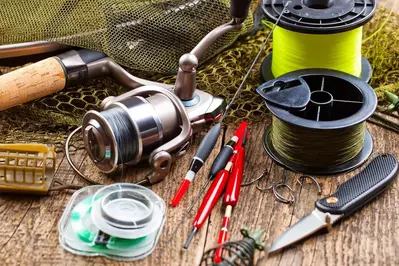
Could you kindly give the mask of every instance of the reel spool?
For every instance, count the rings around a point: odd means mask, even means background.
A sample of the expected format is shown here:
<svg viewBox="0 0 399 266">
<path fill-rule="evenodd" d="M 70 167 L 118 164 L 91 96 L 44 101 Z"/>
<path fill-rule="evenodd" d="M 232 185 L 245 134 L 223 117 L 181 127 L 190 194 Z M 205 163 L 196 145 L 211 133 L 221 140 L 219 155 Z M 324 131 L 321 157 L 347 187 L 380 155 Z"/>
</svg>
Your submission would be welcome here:
<svg viewBox="0 0 399 266">
<path fill-rule="evenodd" d="M 176 157 L 184 154 L 188 146 L 192 131 L 191 124 L 183 104 L 173 92 L 156 86 L 143 86 L 119 96 L 106 98 L 101 105 L 102 112 L 92 111 L 87 112 L 83 119 L 82 130 L 84 143 L 90 157 L 96 166 L 104 173 L 114 173 L 121 164 L 134 165 L 147 158 L 154 171 L 147 179 L 152 184 L 162 180 L 169 171 L 172 161 L 172 152 Z"/>
<path fill-rule="evenodd" d="M 351 0 L 291 0 L 273 34 L 273 59 L 271 54 L 266 57 L 261 66 L 261 75 L 264 81 L 268 81 L 287 73 L 301 69 L 320 68 L 333 69 L 357 76 L 366 81 L 370 80 L 372 72 L 371 66 L 365 57 L 361 57 L 361 42 L 362 26 L 372 18 L 376 7 L 375 1 L 361 0 L 357 1 Z M 279 1 L 263 0 L 262 7 L 267 18 L 273 21 L 277 20 L 288 0 Z"/>
<path fill-rule="evenodd" d="M 262 84 L 256 91 L 266 99 L 266 105 L 273 115 L 273 123 L 265 129 L 264 140 L 264 147 L 267 153 L 278 163 L 294 171 L 314 175 L 329 175 L 348 171 L 359 166 L 370 156 L 373 146 L 372 137 L 365 127 L 365 121 L 375 110 L 377 103 L 377 98 L 372 88 L 365 82 L 351 75 L 333 70 L 317 69 L 309 69 L 289 73 L 277 79 Z M 306 84 L 300 84 L 308 89 L 306 96 L 306 90 L 298 91 L 291 88 L 291 96 L 305 99 L 310 96 L 308 103 L 305 108 L 291 108 L 281 104 L 277 105 L 268 99 L 270 94 L 276 94 L 280 89 L 282 93 L 289 89 L 292 82 L 299 79 L 304 80 Z M 284 97 L 289 101 L 293 101 L 292 97 Z"/>
</svg>

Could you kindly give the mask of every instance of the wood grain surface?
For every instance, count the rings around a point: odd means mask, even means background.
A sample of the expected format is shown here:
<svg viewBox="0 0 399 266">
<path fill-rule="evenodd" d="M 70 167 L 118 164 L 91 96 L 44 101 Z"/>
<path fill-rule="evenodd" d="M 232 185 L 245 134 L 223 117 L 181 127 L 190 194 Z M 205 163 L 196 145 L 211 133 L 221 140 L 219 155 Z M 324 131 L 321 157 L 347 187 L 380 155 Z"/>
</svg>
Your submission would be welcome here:
<svg viewBox="0 0 399 266">
<path fill-rule="evenodd" d="M 207 222 L 197 234 L 188 250 L 183 250 L 182 246 L 190 231 L 194 212 L 188 215 L 167 247 L 165 242 L 186 213 L 187 208 L 203 183 L 217 151 L 215 150 L 191 187 L 187 195 L 176 209 L 167 205 L 167 220 L 157 248 L 151 256 L 137 262 L 119 262 L 100 257 L 87 257 L 74 255 L 62 249 L 59 244 L 57 224 L 72 194 L 71 191 L 52 192 L 47 196 L 35 196 L 4 194 L 0 195 L 0 255 L 1 265 L 139 265 L 148 266 L 173 265 L 191 266 L 198 265 L 204 251 L 215 245 L 225 209 L 219 201 Z M 334 226 L 332 231 L 327 234 L 319 234 L 280 253 L 269 257 L 263 252 L 256 251 L 257 265 L 399 265 L 399 256 L 395 255 L 399 247 L 399 196 L 398 189 L 399 183 L 397 179 L 392 186 L 371 203 L 349 218 Z M 267 246 L 290 226 L 313 210 L 315 200 L 333 192 L 337 186 L 358 172 L 361 168 L 346 174 L 329 177 L 316 177 L 322 185 L 322 195 L 317 195 L 317 187 L 307 182 L 302 189 L 296 182 L 297 174 L 288 171 L 288 183 L 295 190 L 296 204 L 288 205 L 277 202 L 271 192 L 260 192 L 253 186 L 242 188 L 239 203 L 233 211 L 229 240 L 242 239 L 239 230 L 246 225 L 250 230 L 265 229 L 263 240 Z M 247 145 L 245 174 L 247 181 L 258 176 L 266 168 L 270 173 L 259 183 L 263 187 L 281 179 L 284 170 L 271 161 L 264 151 L 261 142 L 264 127 L 268 122 L 250 125 L 252 133 Z M 197 135 L 188 154 L 174 164 L 168 177 L 162 182 L 152 187 L 168 204 L 177 188 L 187 169 L 201 137 Z M 130 183 L 141 178 L 149 169 L 130 168 L 124 176 L 108 178 L 101 175 L 88 159 L 85 151 L 79 150 L 73 155 L 73 159 L 82 171 L 92 178 L 108 184 L 121 181 Z M 399 157 L 399 135 L 368 123 L 368 128 L 373 136 L 374 148 L 372 156 L 387 152 Z M 68 164 L 63 154 L 57 154 L 57 177 L 68 183 L 83 184 Z M 230 137 L 234 129 L 228 128 L 225 140 Z M 391 7 L 394 1 L 382 1 L 387 7 Z M 161 249 L 165 250 L 158 258 Z M 223 141 L 221 136 L 218 145 Z M 398 4 L 395 11 L 399 11 Z"/>
<path fill-rule="evenodd" d="M 210 167 L 208 162 L 200 172 L 197 180 L 190 189 L 188 194 L 177 208 L 168 207 L 166 224 L 157 248 L 151 256 L 136 262 L 119 262 L 100 257 L 87 257 L 74 255 L 62 249 L 59 245 L 57 223 L 72 194 L 67 191 L 52 192 L 47 196 L 32 196 L 9 194 L 3 194 L 0 198 L 0 243 L 1 247 L 0 258 L 5 265 L 187 265 L 198 265 L 204 251 L 215 245 L 224 211 L 222 204 L 218 203 L 207 222 L 197 234 L 188 250 L 183 250 L 182 246 L 191 229 L 193 214 L 188 215 L 167 247 L 165 243 L 185 212 L 189 204 L 205 180 L 205 176 Z M 399 223 L 397 218 L 399 201 L 398 180 L 373 202 L 348 219 L 337 225 L 327 234 L 320 234 L 268 258 L 264 252 L 256 252 L 257 265 L 399 265 L 399 258 L 395 255 L 399 245 Z M 241 239 L 240 228 L 246 225 L 250 230 L 265 229 L 263 240 L 268 247 L 274 239 L 291 225 L 313 210 L 315 200 L 334 191 L 336 187 L 361 169 L 350 173 L 331 177 L 317 177 L 323 188 L 323 195 L 318 196 L 316 187 L 307 181 L 302 189 L 295 181 L 299 175 L 288 171 L 288 182 L 292 187 L 297 200 L 295 204 L 288 205 L 277 202 L 271 192 L 260 192 L 253 186 L 242 188 L 239 203 L 233 212 L 229 240 Z M 271 161 L 265 153 L 261 144 L 261 140 L 265 124 L 259 123 L 250 126 L 251 136 L 248 141 L 245 172 L 247 181 L 258 176 L 266 167 L 270 173 L 259 183 L 262 187 L 281 179 L 284 170 Z M 189 153 L 174 164 L 171 172 L 166 180 L 151 188 L 169 203 L 188 166 L 200 138 L 197 136 Z M 78 150 L 72 157 L 83 172 L 93 178 L 106 183 L 116 182 L 121 178 L 126 182 L 135 181 L 146 173 L 148 169 L 129 169 L 125 176 L 112 179 L 101 176 L 88 159 L 83 150 Z M 369 123 L 368 128 L 373 135 L 374 143 L 373 156 L 386 152 L 392 153 L 399 158 L 399 136 Z M 68 164 L 63 154 L 59 154 L 57 160 L 58 168 L 55 176 L 67 182 L 82 184 Z M 227 128 L 226 139 L 232 135 L 234 128 Z M 208 161 L 212 161 L 217 151 L 215 150 Z M 166 248 L 160 258 L 158 256 L 162 248 Z M 220 137 L 218 145 L 222 145 Z"/>
</svg>

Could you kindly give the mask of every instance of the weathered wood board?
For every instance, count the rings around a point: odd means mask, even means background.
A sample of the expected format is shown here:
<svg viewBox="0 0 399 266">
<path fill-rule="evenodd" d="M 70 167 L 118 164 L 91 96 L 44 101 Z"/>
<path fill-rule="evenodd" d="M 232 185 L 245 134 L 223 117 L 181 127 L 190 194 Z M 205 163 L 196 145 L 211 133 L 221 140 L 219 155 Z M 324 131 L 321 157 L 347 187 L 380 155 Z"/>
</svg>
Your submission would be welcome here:
<svg viewBox="0 0 399 266">
<path fill-rule="evenodd" d="M 203 252 L 215 244 L 220 227 L 224 209 L 220 201 L 217 205 L 208 221 L 198 233 L 188 250 L 182 250 L 183 243 L 191 230 L 191 224 L 194 214 L 188 215 L 161 257 L 157 256 L 194 197 L 205 180 L 210 167 L 208 162 L 198 175 L 197 180 L 191 187 L 188 194 L 177 208 L 168 207 L 166 223 L 158 246 L 153 255 L 137 262 L 119 262 L 100 257 L 87 257 L 74 255 L 62 249 L 58 241 L 58 222 L 72 194 L 66 191 L 52 192 L 45 197 L 9 194 L 0 194 L 0 242 L 1 250 L 0 255 L 1 265 L 163 265 L 176 265 L 189 266 L 198 265 Z M 318 235 L 268 258 L 264 252 L 256 252 L 257 265 L 399 265 L 399 257 L 395 254 L 399 247 L 399 195 L 398 191 L 399 181 L 396 182 L 373 202 L 348 219 L 335 226 L 330 233 Z M 299 174 L 288 172 L 288 182 L 295 191 L 296 203 L 292 205 L 278 203 L 271 192 L 262 193 L 253 186 L 242 188 L 239 205 L 233 211 L 229 240 L 241 239 L 240 228 L 246 225 L 250 230 L 265 229 L 263 239 L 268 247 L 274 239 L 291 225 L 313 210 L 315 200 L 334 191 L 336 187 L 361 169 L 350 173 L 332 177 L 318 177 L 323 189 L 322 196 L 317 195 L 316 186 L 309 183 L 302 188 L 295 182 Z M 251 136 L 247 145 L 246 168 L 246 181 L 256 177 L 266 168 L 271 173 L 262 180 L 261 186 L 267 186 L 273 180 L 280 180 L 284 170 L 272 162 L 266 155 L 261 144 L 261 140 L 265 123 L 251 125 Z M 181 181 L 198 144 L 201 136 L 197 136 L 189 153 L 174 164 L 171 172 L 166 180 L 152 187 L 168 204 Z M 72 157 L 83 172 L 92 178 L 108 184 L 121 179 L 125 182 L 137 181 L 148 169 L 135 170 L 129 169 L 126 176 L 113 179 L 104 178 L 88 160 L 84 151 L 80 150 Z M 399 158 L 399 135 L 370 124 L 368 128 L 373 135 L 374 143 L 373 155 L 388 152 Z M 83 184 L 69 166 L 63 154 L 58 154 L 56 177 L 68 182 Z M 391 9 L 394 0 L 381 2 Z M 233 129 L 227 129 L 226 139 L 233 133 Z M 217 150 L 210 156 L 209 161 L 214 160 Z M 399 13 L 399 4 L 394 10 Z M 223 141 L 220 137 L 218 146 Z"/>
<path fill-rule="evenodd" d="M 191 230 L 193 212 L 186 219 L 160 258 L 157 256 L 202 184 L 210 167 L 208 163 L 200 173 L 197 180 L 190 189 L 188 194 L 177 208 L 168 207 L 166 224 L 159 245 L 151 257 L 135 262 L 118 262 L 100 257 L 89 257 L 77 256 L 63 250 L 59 245 L 57 223 L 72 193 L 68 192 L 52 192 L 45 197 L 4 194 L 0 195 L 0 221 L 3 226 L 0 229 L 0 244 L 2 248 L 0 259 L 7 265 L 148 265 L 198 265 L 203 252 L 215 244 L 220 227 L 224 209 L 221 202 L 218 203 L 208 221 L 198 233 L 188 250 L 182 250 L 183 243 Z M 362 210 L 333 228 L 329 234 L 320 234 L 279 254 L 267 258 L 265 253 L 256 252 L 256 259 L 261 258 L 258 265 L 399 265 L 399 258 L 395 255 L 399 245 L 399 223 L 397 218 L 399 198 L 397 181 L 391 188 Z M 297 174 L 288 171 L 288 182 L 295 191 L 296 203 L 292 205 L 287 205 L 277 202 L 271 192 L 260 192 L 253 186 L 242 188 L 240 202 L 233 212 L 230 239 L 241 239 L 239 229 L 247 225 L 251 230 L 266 229 L 263 239 L 268 246 L 282 232 L 313 209 L 315 200 L 334 191 L 338 185 L 358 171 L 332 177 L 318 177 L 323 189 L 323 196 L 318 196 L 316 186 L 309 183 L 302 188 L 296 183 Z M 273 180 L 280 180 L 284 170 L 271 161 L 265 154 L 261 142 L 264 127 L 263 123 L 251 125 L 251 135 L 247 144 L 246 169 L 246 181 L 256 177 L 266 168 L 271 172 L 262 181 L 260 185 L 265 186 Z M 196 137 L 192 148 L 188 154 L 175 163 L 170 174 L 166 180 L 152 187 L 167 203 L 170 201 L 189 164 L 190 158 L 194 153 L 200 137 Z M 369 124 L 368 128 L 373 135 L 374 143 L 374 155 L 386 152 L 392 153 L 399 157 L 399 135 Z M 84 173 L 103 182 L 112 183 L 111 179 L 102 177 L 87 159 L 84 151 L 80 150 L 72 157 Z M 59 154 L 56 177 L 68 182 L 80 183 L 62 154 Z M 130 169 L 123 179 L 127 181 L 135 181 L 149 169 L 134 170 Z M 232 135 L 233 129 L 228 127 L 226 139 Z M 209 161 L 215 157 L 215 150 Z M 221 145 L 221 137 L 217 145 Z"/>
</svg>

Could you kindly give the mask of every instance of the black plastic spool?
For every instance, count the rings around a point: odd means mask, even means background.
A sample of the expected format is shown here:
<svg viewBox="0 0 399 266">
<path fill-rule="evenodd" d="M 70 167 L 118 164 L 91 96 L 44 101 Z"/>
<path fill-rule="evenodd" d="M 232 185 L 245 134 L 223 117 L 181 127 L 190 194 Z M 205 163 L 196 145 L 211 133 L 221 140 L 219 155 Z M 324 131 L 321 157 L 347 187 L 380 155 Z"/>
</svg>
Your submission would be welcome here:
<svg viewBox="0 0 399 266">
<path fill-rule="evenodd" d="M 316 91 L 320 91 L 323 82 L 324 96 L 331 97 L 332 104 L 326 113 L 320 112 L 319 121 L 317 121 L 317 113 L 312 112 L 312 108 L 308 108 L 311 101 L 306 108 L 302 110 L 288 110 L 266 103 L 267 108 L 279 119 L 293 125 L 318 130 L 330 130 L 350 127 L 363 122 L 373 113 L 377 105 L 377 99 L 373 90 L 367 83 L 356 77 L 339 71 L 323 69 L 309 69 L 291 72 L 284 75 L 276 80 L 283 80 L 300 77 L 305 80 L 313 94 Z M 349 171 L 361 165 L 371 154 L 373 148 L 372 135 L 366 130 L 365 138 L 363 148 L 356 157 L 342 164 L 330 167 L 322 168 L 312 168 L 296 164 L 282 157 L 275 149 L 270 137 L 271 126 L 266 128 L 263 138 L 264 147 L 269 156 L 279 164 L 294 171 L 312 175 L 331 175 Z M 275 80 L 262 84 L 258 89 L 269 87 Z"/>
<path fill-rule="evenodd" d="M 376 8 L 376 2 L 373 0 L 360 0 L 356 1 L 352 0 L 263 0 L 262 4 L 262 8 L 267 18 L 272 21 L 276 22 L 284 8 L 285 4 L 290 1 L 278 25 L 279 26 L 292 31 L 313 34 L 330 34 L 348 31 L 359 27 L 371 20 Z M 263 62 L 261 68 L 261 76 L 264 81 L 274 79 L 271 69 L 271 64 L 272 58 L 270 53 Z M 362 70 L 360 78 L 367 82 L 371 79 L 372 70 L 371 66 L 367 59 L 362 56 Z"/>
</svg>

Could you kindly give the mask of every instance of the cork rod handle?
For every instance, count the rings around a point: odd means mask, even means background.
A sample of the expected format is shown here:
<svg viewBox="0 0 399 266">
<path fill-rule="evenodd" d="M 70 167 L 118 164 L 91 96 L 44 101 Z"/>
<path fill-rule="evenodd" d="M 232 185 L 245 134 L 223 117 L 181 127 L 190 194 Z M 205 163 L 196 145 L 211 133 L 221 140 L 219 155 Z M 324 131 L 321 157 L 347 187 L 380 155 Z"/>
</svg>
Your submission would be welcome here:
<svg viewBox="0 0 399 266">
<path fill-rule="evenodd" d="M 66 84 L 66 76 L 60 63 L 56 58 L 52 57 L 1 76 L 0 77 L 0 111 L 21 104 L 25 103 L 30 101 L 62 90 Z"/>
</svg>

